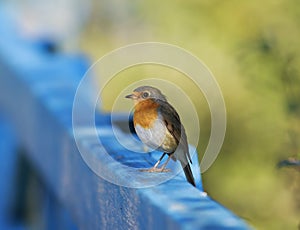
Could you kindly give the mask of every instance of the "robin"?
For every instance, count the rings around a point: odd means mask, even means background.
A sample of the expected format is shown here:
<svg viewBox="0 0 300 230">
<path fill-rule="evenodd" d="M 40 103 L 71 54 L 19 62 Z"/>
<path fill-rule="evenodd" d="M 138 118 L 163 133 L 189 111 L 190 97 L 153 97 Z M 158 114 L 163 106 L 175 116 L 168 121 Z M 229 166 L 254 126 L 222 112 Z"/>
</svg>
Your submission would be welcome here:
<svg viewBox="0 0 300 230">
<path fill-rule="evenodd" d="M 166 98 L 159 89 L 149 86 L 142 86 L 135 89 L 132 94 L 125 97 L 134 100 L 134 109 L 133 120 L 135 131 L 142 142 L 147 146 L 153 149 L 164 152 L 160 158 L 152 168 L 144 170 L 142 171 L 155 172 L 164 172 L 169 171 L 166 166 L 171 158 L 175 161 L 179 160 L 183 169 L 188 182 L 195 186 L 195 181 L 189 163 L 192 163 L 188 147 L 187 137 L 179 116 L 175 109 L 169 104 Z M 158 167 L 165 155 L 168 155 L 168 159 L 160 168 Z"/>
</svg>

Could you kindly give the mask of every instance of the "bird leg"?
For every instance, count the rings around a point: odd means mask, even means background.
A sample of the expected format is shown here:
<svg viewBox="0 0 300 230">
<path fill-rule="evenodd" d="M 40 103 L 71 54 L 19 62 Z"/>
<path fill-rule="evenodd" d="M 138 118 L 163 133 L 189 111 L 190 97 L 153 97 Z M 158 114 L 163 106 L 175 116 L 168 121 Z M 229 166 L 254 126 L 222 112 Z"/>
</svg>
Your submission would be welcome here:
<svg viewBox="0 0 300 230">
<path fill-rule="evenodd" d="M 165 169 L 166 166 L 169 161 L 170 157 L 167 159 L 166 164 L 165 162 L 161 168 L 158 168 L 159 165 L 164 156 L 168 153 L 164 152 L 162 155 L 152 168 L 146 169 L 142 169 L 139 171 L 146 172 L 168 172 L 171 170 L 169 169 Z"/>
<path fill-rule="evenodd" d="M 153 168 L 157 168 L 157 167 L 163 158 L 166 154 L 166 153 L 165 151 L 162 155 L 153 167 Z"/>
<path fill-rule="evenodd" d="M 169 155 L 167 161 L 163 164 L 161 168 L 160 167 L 161 172 L 164 172 L 166 170 L 171 171 L 169 169 L 165 169 L 166 165 L 167 165 L 171 158 L 171 155 Z"/>
</svg>

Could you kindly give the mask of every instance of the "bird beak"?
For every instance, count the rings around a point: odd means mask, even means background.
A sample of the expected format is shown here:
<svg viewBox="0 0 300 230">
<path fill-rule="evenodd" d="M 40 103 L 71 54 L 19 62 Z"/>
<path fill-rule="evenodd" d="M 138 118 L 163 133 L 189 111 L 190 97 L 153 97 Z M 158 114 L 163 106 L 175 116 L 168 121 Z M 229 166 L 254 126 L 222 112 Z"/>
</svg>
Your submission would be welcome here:
<svg viewBox="0 0 300 230">
<path fill-rule="evenodd" d="M 125 98 L 132 99 L 133 99 L 133 100 L 138 98 L 138 96 L 134 93 L 131 94 L 127 95 L 126 94 Z"/>
</svg>

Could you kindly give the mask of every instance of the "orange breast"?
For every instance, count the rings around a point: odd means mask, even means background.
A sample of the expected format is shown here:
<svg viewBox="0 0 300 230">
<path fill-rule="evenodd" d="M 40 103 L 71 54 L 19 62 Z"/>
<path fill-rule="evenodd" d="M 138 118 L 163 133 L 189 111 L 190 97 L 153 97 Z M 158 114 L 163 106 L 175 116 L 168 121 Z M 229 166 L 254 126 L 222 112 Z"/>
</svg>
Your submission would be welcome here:
<svg viewBox="0 0 300 230">
<path fill-rule="evenodd" d="M 159 105 L 156 103 L 151 99 L 147 99 L 140 102 L 135 105 L 135 110 L 133 120 L 134 121 L 134 125 L 138 124 L 144 128 L 151 128 L 152 125 L 154 121 L 158 118 L 157 109 Z"/>
</svg>

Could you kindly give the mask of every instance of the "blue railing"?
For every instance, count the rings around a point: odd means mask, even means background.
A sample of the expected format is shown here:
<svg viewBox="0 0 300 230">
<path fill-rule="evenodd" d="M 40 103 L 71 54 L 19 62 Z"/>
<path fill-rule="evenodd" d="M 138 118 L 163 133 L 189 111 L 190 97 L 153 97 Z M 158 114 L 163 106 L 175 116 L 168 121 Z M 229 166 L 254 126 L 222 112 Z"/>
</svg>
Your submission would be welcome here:
<svg viewBox="0 0 300 230">
<path fill-rule="evenodd" d="M 99 177 L 86 165 L 81 156 L 76 145 L 72 129 L 72 111 L 73 101 L 77 86 L 88 67 L 89 62 L 83 55 L 67 55 L 55 51 L 55 46 L 48 41 L 33 41 L 27 40 L 20 35 L 14 23 L 5 13 L 1 11 L 0 16 L 0 148 L 0 217 L 0 229 L 24 229 L 33 226 L 44 229 L 227 229 L 250 229 L 247 225 L 239 218 L 213 200 L 202 191 L 201 179 L 199 175 L 197 188 L 192 187 L 181 175 L 159 185 L 141 189 L 118 186 Z M 134 153 L 121 147 L 113 135 L 108 132 L 102 143 L 115 159 L 120 159 L 121 163 L 135 167 L 150 166 L 148 162 L 155 161 L 149 156 Z M 110 127 L 110 115 L 96 114 L 97 128 Z M 95 151 L 94 144 L 89 135 L 83 132 L 81 139 L 85 143 L 85 147 L 92 155 Z M 122 180 L 128 179 L 120 170 L 112 169 L 113 176 Z M 147 175 L 140 173 L 133 180 L 140 180 Z M 105 162 L 99 160 L 99 167 L 104 167 Z M 199 165 L 194 163 L 194 170 L 199 170 Z M 120 115 L 120 122 L 124 119 Z M 84 109 L 81 114 L 84 118 Z"/>
</svg>

